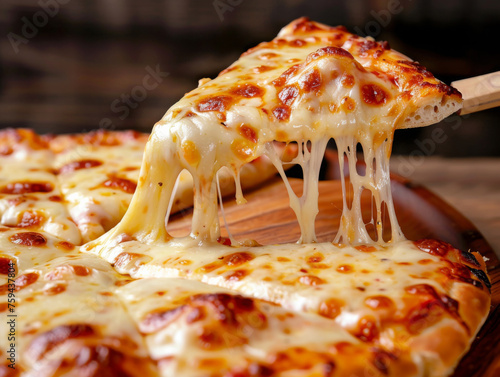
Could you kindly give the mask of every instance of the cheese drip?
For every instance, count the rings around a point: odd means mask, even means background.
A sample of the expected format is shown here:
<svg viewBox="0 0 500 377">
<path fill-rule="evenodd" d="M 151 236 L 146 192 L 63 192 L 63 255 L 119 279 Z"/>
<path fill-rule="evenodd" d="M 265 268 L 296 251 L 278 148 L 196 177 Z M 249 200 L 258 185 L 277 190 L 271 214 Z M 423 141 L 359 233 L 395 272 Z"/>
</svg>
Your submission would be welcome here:
<svg viewBox="0 0 500 377">
<path fill-rule="evenodd" d="M 303 171 L 303 192 L 301 198 L 296 195 L 290 185 L 284 171 L 282 162 L 277 155 L 272 144 L 268 143 L 266 146 L 266 154 L 275 166 L 283 180 L 289 196 L 290 205 L 297 217 L 301 232 L 299 243 L 309 243 L 317 241 L 315 231 L 315 219 L 319 211 L 318 204 L 318 183 L 321 164 L 325 151 L 328 142 L 328 138 L 323 138 L 310 143 L 310 151 L 307 146 L 308 142 L 299 142 L 299 147 L 298 156 L 290 162 L 300 165 Z"/>
<path fill-rule="evenodd" d="M 351 243 L 385 243 L 382 233 L 382 208 L 387 207 L 392 229 L 392 241 L 398 241 L 404 238 L 399 228 L 392 204 L 388 164 L 393 132 L 406 117 L 409 110 L 399 101 L 393 99 L 399 97 L 399 88 L 380 74 L 376 75 L 365 69 L 345 50 L 329 47 L 316 50 L 313 46 L 304 49 L 284 48 L 278 53 L 265 48 L 246 54 L 214 80 L 205 81 L 168 110 L 162 120 L 156 124 L 146 148 L 136 193 L 124 218 L 113 230 L 86 248 L 97 252 L 116 244 L 124 236 L 147 244 L 168 242 L 172 238 L 166 230 L 166 218 L 176 178 L 183 169 L 189 170 L 194 182 L 194 203 L 191 237 L 197 245 L 216 242 L 220 235 L 217 171 L 228 168 L 235 175 L 237 203 L 243 203 L 238 172 L 247 163 L 264 155 L 271 160 L 284 180 L 290 199 L 290 205 L 297 217 L 301 232 L 298 243 L 316 242 L 315 219 L 318 213 L 318 179 L 322 158 L 328 141 L 332 138 L 338 143 L 341 168 L 346 154 L 348 158 L 351 181 L 355 189 L 352 207 L 348 206 L 345 198 L 341 226 L 334 242 Z M 299 154 L 293 162 L 302 166 L 304 179 L 303 194 L 299 197 L 292 191 L 285 175 L 281 159 L 273 148 L 273 141 L 298 142 Z M 376 214 L 372 222 L 377 230 L 376 240 L 371 239 L 361 216 L 361 192 L 365 189 L 370 190 L 375 200 Z M 362 144 L 367 164 L 367 173 L 363 176 L 356 173 L 356 143 Z M 275 56 L 273 63 L 275 68 L 259 69 L 268 56 Z M 347 188 L 342 174 L 344 197 Z M 244 74 L 252 70 L 252 75 Z"/>
<path fill-rule="evenodd" d="M 383 206 L 385 202 L 391 227 L 391 242 L 397 242 L 405 239 L 397 221 L 392 198 L 389 165 L 389 160 L 392 142 L 392 136 L 387 138 L 376 147 L 372 143 L 362 142 L 365 164 L 365 174 L 360 174 L 356 168 L 357 160 L 357 148 L 358 140 L 351 136 L 346 136 L 335 139 L 337 145 L 343 194 L 343 210 L 339 229 L 334 241 L 336 243 L 361 244 L 369 244 L 375 242 L 384 244 L 383 231 Z M 375 217 L 372 212 L 371 224 L 376 228 L 376 239 L 372 239 L 363 220 L 361 204 L 361 196 L 364 189 L 369 190 L 375 202 Z M 348 206 L 348 195 L 344 167 L 346 156 L 348 165 L 348 174 L 352 188 L 352 205 Z"/>
</svg>

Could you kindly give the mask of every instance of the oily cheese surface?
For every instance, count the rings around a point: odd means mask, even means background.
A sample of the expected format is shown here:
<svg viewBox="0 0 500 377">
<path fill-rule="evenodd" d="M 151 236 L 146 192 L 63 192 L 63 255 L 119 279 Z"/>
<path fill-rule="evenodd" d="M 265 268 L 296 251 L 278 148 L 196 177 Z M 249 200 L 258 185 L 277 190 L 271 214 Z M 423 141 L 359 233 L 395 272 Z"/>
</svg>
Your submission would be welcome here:
<svg viewBox="0 0 500 377">
<path fill-rule="evenodd" d="M 125 238 L 103 258 L 81 250 L 61 234 L 55 235 L 36 227 L 0 226 L 0 312 L 6 315 L 9 290 L 8 267 L 14 265 L 18 344 L 17 370 L 13 375 L 2 352 L 1 372 L 7 375 L 33 376 L 35 371 L 49 377 L 58 375 L 201 376 L 396 376 L 447 375 L 464 352 L 484 319 L 489 303 L 488 282 L 480 256 L 457 250 L 447 244 L 435 241 L 408 242 L 391 247 L 338 247 L 328 243 L 259 247 L 212 244 L 201 248 L 191 239 L 178 239 L 164 248 L 150 247 Z M 1 350 L 7 349 L 7 328 L 2 327 Z M 453 339 L 438 343 L 434 339 Z"/>
<path fill-rule="evenodd" d="M 0 312 L 5 315 L 9 309 L 7 298 L 13 286 L 18 318 L 18 355 L 16 375 L 32 376 L 35 370 L 49 376 L 69 373 L 74 375 L 185 376 L 289 376 L 362 376 L 366 375 L 419 376 L 435 370 L 436 375 L 447 374 L 465 350 L 484 319 L 489 300 L 488 284 L 481 258 L 436 241 L 409 242 L 392 247 L 338 248 L 330 243 L 263 247 L 241 246 L 237 247 L 215 243 L 201 248 L 191 239 L 177 239 L 165 248 L 143 245 L 125 237 L 104 258 L 80 250 L 72 241 L 72 234 L 50 232 L 39 226 L 0 226 Z M 26 167 L 43 170 L 57 177 L 47 181 L 57 187 L 61 175 L 102 167 L 90 161 L 117 161 L 86 149 L 65 161 L 61 157 L 70 149 L 48 148 L 52 139 L 38 136 L 26 131 L 15 131 L 21 142 L 11 144 L 27 156 L 6 153 L 4 157 L 27 161 Z M 10 195 L 31 201 L 33 210 L 43 210 L 43 192 L 21 192 L 33 188 L 24 179 L 21 187 L 7 183 L 2 187 L 12 187 Z M 8 329 L 2 326 L 1 350 L 7 349 Z M 453 344 L 431 342 L 436 337 L 454 340 Z M 10 265 L 14 270 L 14 285 L 8 286 Z M 7 375 L 13 374 L 4 362 L 0 370 Z M 30 156 L 31 151 L 44 151 L 45 157 Z M 107 144 L 103 150 L 109 156 L 116 152 Z M 47 164 L 47 152 L 55 155 L 53 164 Z M 95 171 L 98 177 L 110 179 L 104 171 Z M 83 165 L 82 169 L 65 168 Z"/>
<path fill-rule="evenodd" d="M 480 256 L 458 251 L 446 243 L 429 240 L 404 244 L 390 248 L 339 248 L 329 244 L 304 245 L 291 253 L 290 246 L 245 248 L 217 245 L 193 253 L 186 252 L 186 248 L 163 260 L 161 269 L 134 247 L 134 253 L 125 251 L 134 241 L 124 242 L 117 257 L 110 263 L 97 256 L 81 252 L 70 244 L 45 233 L 13 228 L 0 228 L 1 268 L 10 261 L 16 266 L 16 310 L 19 320 L 19 370 L 38 370 L 53 376 L 65 370 L 82 375 L 87 368 L 112 375 L 126 369 L 128 375 L 175 376 L 238 376 L 242 375 L 311 376 L 321 375 L 340 376 L 388 375 L 392 376 L 445 375 L 467 348 L 471 337 L 482 323 L 489 304 L 488 281 L 480 272 L 484 269 Z M 7 277 L 1 277 L 0 294 L 7 295 Z M 1 335 L 3 350 L 7 333 Z M 432 340 L 437 336 L 444 341 L 439 344 Z"/>
</svg>

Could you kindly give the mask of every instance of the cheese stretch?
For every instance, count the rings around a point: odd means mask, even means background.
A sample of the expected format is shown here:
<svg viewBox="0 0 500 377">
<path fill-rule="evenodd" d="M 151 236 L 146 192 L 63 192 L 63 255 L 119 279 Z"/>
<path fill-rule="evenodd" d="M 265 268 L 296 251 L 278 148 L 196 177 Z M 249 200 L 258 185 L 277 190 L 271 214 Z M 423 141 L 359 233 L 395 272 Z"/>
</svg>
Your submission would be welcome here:
<svg viewBox="0 0 500 377">
<path fill-rule="evenodd" d="M 334 139 L 338 149 L 344 201 L 340 228 L 333 242 L 344 244 L 382 244 L 404 240 L 395 215 L 390 188 L 389 159 L 395 129 L 426 125 L 456 110 L 460 102 L 460 95 L 437 80 L 423 67 L 391 49 L 386 43 L 379 43 L 350 34 L 343 27 L 334 28 L 301 19 L 285 27 L 273 41 L 265 42 L 250 50 L 213 80 L 202 79 L 198 88 L 188 93 L 170 109 L 155 126 L 147 144 L 137 189 L 127 212 L 118 226 L 95 242 L 88 244 L 85 249 L 98 253 L 126 239 L 132 239 L 147 244 L 163 245 L 175 241 L 166 229 L 167 214 L 174 192 L 176 179 L 183 170 L 189 171 L 194 180 L 194 203 L 191 236 L 200 246 L 220 239 L 217 175 L 221 169 L 231 171 L 238 186 L 241 167 L 261 156 L 267 156 L 280 172 L 288 191 L 291 206 L 300 225 L 299 243 L 316 242 L 315 219 L 318 212 L 318 179 L 323 155 L 329 140 Z M 273 141 L 298 143 L 299 154 L 292 162 L 301 165 L 303 170 L 303 195 L 299 198 L 291 189 L 283 170 L 283 162 L 274 147 Z M 373 218 L 365 223 L 361 214 L 361 195 L 367 189 L 373 200 Z M 387 214 L 390 226 L 390 237 L 383 237 L 383 211 Z M 366 167 L 362 173 L 357 167 L 357 152 L 360 146 Z M 238 187 L 236 191 L 238 203 L 245 202 Z M 344 162 L 348 166 L 350 181 L 344 174 Z M 233 247 L 239 241 L 232 239 Z"/>
</svg>

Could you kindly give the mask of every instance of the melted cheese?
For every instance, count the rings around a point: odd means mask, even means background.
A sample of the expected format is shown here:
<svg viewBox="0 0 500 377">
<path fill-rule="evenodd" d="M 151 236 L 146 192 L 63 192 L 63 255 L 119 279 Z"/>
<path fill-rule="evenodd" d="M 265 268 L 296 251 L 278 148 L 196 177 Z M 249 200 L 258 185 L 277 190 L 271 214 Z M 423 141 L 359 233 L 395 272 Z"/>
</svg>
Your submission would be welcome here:
<svg viewBox="0 0 500 377">
<path fill-rule="evenodd" d="M 304 167 L 304 195 L 299 199 L 290 191 L 290 204 L 297 215 L 301 230 L 300 242 L 315 242 L 314 221 L 317 211 L 317 182 L 322 155 L 329 139 L 334 137 L 339 144 L 348 139 L 362 143 L 368 155 L 378 161 L 375 174 L 371 168 L 364 179 L 353 180 L 358 192 L 364 187 L 377 192 L 377 222 L 379 222 L 383 201 L 388 205 L 389 212 L 393 214 L 388 165 L 381 160 L 387 159 L 393 133 L 404 113 L 397 98 L 400 93 L 396 85 L 365 69 L 345 50 L 320 43 L 308 43 L 306 47 L 282 47 L 278 51 L 264 48 L 249 52 L 215 79 L 207 82 L 188 94 L 170 109 L 154 129 L 146 150 L 137 192 L 123 220 L 114 230 L 99 241 L 99 245 L 112 244 L 115 237 L 123 233 L 147 243 L 164 242 L 172 239 L 165 229 L 164 221 L 172 194 L 173 185 L 181 170 L 187 169 L 194 179 L 194 209 L 191 235 L 201 243 L 216 240 L 220 237 L 216 175 L 221 168 L 228 168 L 237 175 L 243 165 L 264 154 L 270 158 L 284 177 L 281 162 L 272 151 L 273 140 L 298 141 L 302 151 L 296 161 Z M 372 241 L 361 223 L 353 219 L 357 214 L 359 205 L 351 211 L 345 208 L 343 216 L 345 227 L 339 232 L 343 242 L 364 243 Z M 394 240 L 403 238 L 393 216 Z M 268 68 L 259 74 L 249 74 L 265 63 Z M 351 160 L 355 160 L 355 148 L 345 150 Z M 369 96 L 376 96 L 376 105 L 366 103 Z M 292 41 L 292 36 L 282 38 Z M 160 187 L 157 182 L 167 182 Z M 311 144 L 311 151 L 304 146 Z M 384 242 L 380 236 L 378 242 Z"/>
<path fill-rule="evenodd" d="M 145 143 L 140 139 L 134 142 L 130 142 L 115 146 L 99 146 L 81 145 L 57 155 L 54 166 L 57 171 L 61 171 L 58 176 L 60 187 L 65 199 L 72 218 L 78 226 L 85 242 L 95 239 L 113 227 L 122 218 L 128 207 L 138 179 L 141 160 Z M 85 161 L 95 162 L 96 166 L 92 166 L 88 168 L 65 169 L 65 167 Z M 104 182 L 111 182 L 106 186 Z"/>
<path fill-rule="evenodd" d="M 160 364 L 162 376 L 204 376 L 208 374 L 219 373 L 223 375 L 225 370 L 236 370 L 247 367 L 248 363 L 267 364 L 272 355 L 295 347 L 307 349 L 311 352 L 328 353 L 330 347 L 339 343 L 353 344 L 362 348 L 360 341 L 339 326 L 324 318 L 303 314 L 297 314 L 263 301 L 257 300 L 247 301 L 253 307 L 251 313 L 242 319 L 227 313 L 231 320 L 222 321 L 211 314 L 209 305 L 202 310 L 189 302 L 191 298 L 205 295 L 208 301 L 216 295 L 227 295 L 227 300 L 236 294 L 232 291 L 184 279 L 164 279 L 159 278 L 137 280 L 117 290 L 126 307 L 145 334 L 146 343 L 154 360 L 170 360 Z M 215 346 L 208 341 L 199 341 L 202 334 L 215 334 L 214 339 L 222 338 L 222 344 Z M 145 319 L 156 314 L 158 318 L 156 325 L 144 325 Z M 189 317 L 191 307 L 203 314 L 193 320 Z M 291 364 L 290 369 L 300 374 L 299 364 Z M 308 373 L 321 369 L 322 365 L 318 364 L 311 367 Z M 179 309 L 184 304 L 193 305 L 184 313 Z M 164 313 L 171 313 L 171 320 L 162 320 Z M 230 302 L 225 309 L 226 313 L 233 309 Z M 230 326 L 237 321 L 238 326 Z M 328 327 L 331 331 L 325 332 Z"/>
<path fill-rule="evenodd" d="M 126 280 L 105 261 L 88 254 L 80 253 L 77 248 L 46 233 L 29 233 L 20 229 L 11 229 L 0 232 L 0 245 L 3 258 L 7 257 L 13 261 L 16 267 L 15 313 L 16 317 L 16 368 L 29 371 L 25 375 L 34 375 L 35 371 L 44 376 L 52 376 L 66 368 L 78 374 L 89 368 L 105 369 L 107 361 L 112 367 L 116 367 L 112 358 L 106 359 L 107 352 L 115 352 L 115 357 L 130 367 L 135 363 L 145 370 L 145 375 L 158 375 L 154 373 L 150 374 L 152 365 L 140 334 L 119 299 L 113 292 L 118 284 Z M 1 326 L 0 336 L 0 345 L 3 350 L 9 349 L 8 326 Z M 1 284 L 6 284 L 7 280 L 2 276 Z M 2 296 L 3 302 L 7 302 L 7 296 Z M 101 351 L 95 351 L 94 347 L 101 347 Z"/>
<path fill-rule="evenodd" d="M 291 362 L 275 372 L 289 375 L 318 374 L 339 366 L 339 375 L 357 375 L 367 359 L 374 365 L 363 371 L 377 376 L 391 368 L 391 375 L 424 375 L 425 349 L 410 354 L 411 342 L 421 341 L 427 328 L 453 328 L 452 334 L 460 338 L 466 331 L 449 294 L 449 260 L 425 253 L 403 237 L 392 204 L 388 163 L 394 130 L 432 111 L 437 95 L 425 90 L 440 86 L 432 76 L 400 54 L 391 51 L 391 63 L 399 59 L 409 66 L 399 72 L 416 72 L 411 81 L 403 81 L 404 74 L 392 75 L 384 64 L 374 65 L 372 45 L 383 55 L 389 49 L 367 39 L 365 44 L 343 30 L 301 21 L 281 32 L 277 39 L 250 50 L 214 80 L 206 80 L 169 109 L 161 121 L 157 123 L 146 146 L 140 175 L 121 170 L 136 161 L 142 148 L 101 147 L 88 155 L 106 160 L 107 167 L 64 173 L 65 159 L 80 163 L 88 151 L 79 148 L 60 155 L 55 168 L 61 168 L 61 188 L 87 241 L 113 225 L 102 218 L 120 218 L 132 193 L 131 179 L 137 179 L 137 189 L 121 222 L 98 240 L 85 245 L 82 250 L 100 255 L 119 271 L 144 280 L 116 289 L 124 281 L 101 258 L 63 250 L 45 234 L 21 235 L 18 230 L 4 231 L 2 243 L 22 244 L 27 251 L 16 252 L 18 246 L 9 246 L 5 260 L 15 260 L 20 276 L 19 301 L 22 360 L 28 368 L 54 374 L 60 365 L 52 359 L 79 362 L 82 349 L 95 346 L 92 338 L 102 346 L 118 350 L 127 363 L 150 365 L 150 355 L 166 376 L 198 376 L 211 369 L 227 375 L 275 373 L 267 369 L 286 355 Z M 234 247 L 220 245 L 219 203 L 222 193 L 218 172 L 235 177 L 237 203 L 244 203 L 239 177 L 245 165 L 265 155 L 281 174 L 300 227 L 299 244 L 255 246 L 251 242 L 231 240 Z M 325 147 L 333 137 L 339 150 L 344 201 L 340 230 L 332 242 L 316 244 L 315 219 L 318 212 L 318 178 Z M 176 203 L 175 189 L 191 177 L 194 186 L 191 236 L 174 239 L 167 231 L 168 216 Z M 291 188 L 283 169 L 284 160 L 275 149 L 274 142 L 297 143 L 298 155 L 291 162 L 303 167 L 303 194 L 299 198 Z M 416 329 L 410 328 L 429 298 L 438 308 L 433 322 Z M 374 216 L 366 225 L 361 215 L 361 194 L 369 189 L 374 201 Z M 341 356 L 344 348 L 353 346 L 352 356 L 361 353 L 365 360 L 347 364 Z M 397 360 L 381 367 L 377 347 L 398 355 Z M 356 169 L 358 143 L 363 148 L 366 169 L 363 174 Z M 384 210 L 389 215 L 391 239 L 384 239 Z M 42 256 L 29 242 L 35 242 L 51 250 Z M 315 358 L 293 357 L 298 349 Z M 44 310 L 34 310 L 44 294 Z M 127 195 L 116 195 L 114 186 L 123 188 Z M 441 87 L 440 99 L 453 95 Z M 349 184 L 343 170 L 345 159 L 349 170 Z M 467 283 L 483 284 L 463 274 Z M 107 175 L 110 181 L 101 188 L 103 175 Z M 146 350 L 137 328 L 145 335 Z M 104 200 L 109 195 L 116 196 L 116 202 Z M 161 287 L 163 299 L 159 301 L 156 294 Z M 352 184 L 352 200 L 347 196 Z M 102 225 L 96 230 L 85 226 Z"/>
<path fill-rule="evenodd" d="M 0 155 L 0 224 L 12 227 L 23 227 L 29 230 L 39 229 L 76 244 L 81 244 L 81 237 L 78 229 L 72 220 L 63 202 L 62 194 L 57 183 L 57 178 L 52 170 L 54 155 L 48 150 L 33 150 L 19 146 L 12 154 L 5 156 Z M 30 183 L 37 185 L 48 185 L 48 189 L 40 189 L 35 186 L 29 187 Z M 8 189 L 17 185 L 26 187 L 12 190 Z"/>
<path fill-rule="evenodd" d="M 406 287 L 417 284 L 433 284 L 439 292 L 445 290 L 432 277 L 439 276 L 439 268 L 447 266 L 440 258 L 423 253 L 409 241 L 399 242 L 389 246 L 340 247 L 327 243 L 292 245 L 284 244 L 261 247 L 225 247 L 217 243 L 204 245 L 204 252 L 200 253 L 195 241 L 187 237 L 170 243 L 169 247 L 151 247 L 136 241 L 122 242 L 101 256 L 112 263 L 119 272 L 129 274 L 134 278 L 173 278 L 182 277 L 234 290 L 250 296 L 277 303 L 290 310 L 318 312 L 322 301 L 333 298 L 349 304 L 344 314 L 353 320 L 362 316 L 363 301 L 367 297 L 379 294 L 389 297 L 403 307 L 404 303 L 397 299 L 403 294 Z M 233 273 L 237 270 L 242 271 L 241 278 L 234 278 Z M 355 297 L 351 294 L 358 287 L 363 288 Z M 118 262 L 127 255 L 131 255 L 124 264 Z M 418 263 L 425 258 L 426 263 Z"/>
</svg>

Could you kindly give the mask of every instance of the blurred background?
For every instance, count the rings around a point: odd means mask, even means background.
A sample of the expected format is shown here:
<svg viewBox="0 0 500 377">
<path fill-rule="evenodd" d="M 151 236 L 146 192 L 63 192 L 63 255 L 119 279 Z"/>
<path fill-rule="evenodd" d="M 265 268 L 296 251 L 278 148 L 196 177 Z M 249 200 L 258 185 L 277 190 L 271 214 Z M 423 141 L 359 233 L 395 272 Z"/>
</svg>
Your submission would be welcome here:
<svg viewBox="0 0 500 377">
<path fill-rule="evenodd" d="M 492 0 L 162 0 L 2 0 L 0 4 L 0 127 L 30 127 L 41 133 L 65 133 L 87 131 L 100 128 L 113 129 L 133 129 L 148 132 L 171 105 L 196 85 L 199 78 L 212 77 L 235 60 L 244 51 L 262 41 L 272 39 L 284 25 L 301 16 L 332 25 L 346 25 L 351 32 L 388 41 L 392 47 L 422 63 L 439 78 L 448 84 L 455 80 L 500 70 L 500 51 L 498 37 L 500 22 L 500 1 Z M 462 118 L 457 116 L 432 127 L 397 132 L 394 148 L 394 154 L 457 156 L 500 156 L 500 109 L 493 109 Z M 432 132 L 437 128 L 444 130 L 437 140 Z"/>
</svg>

